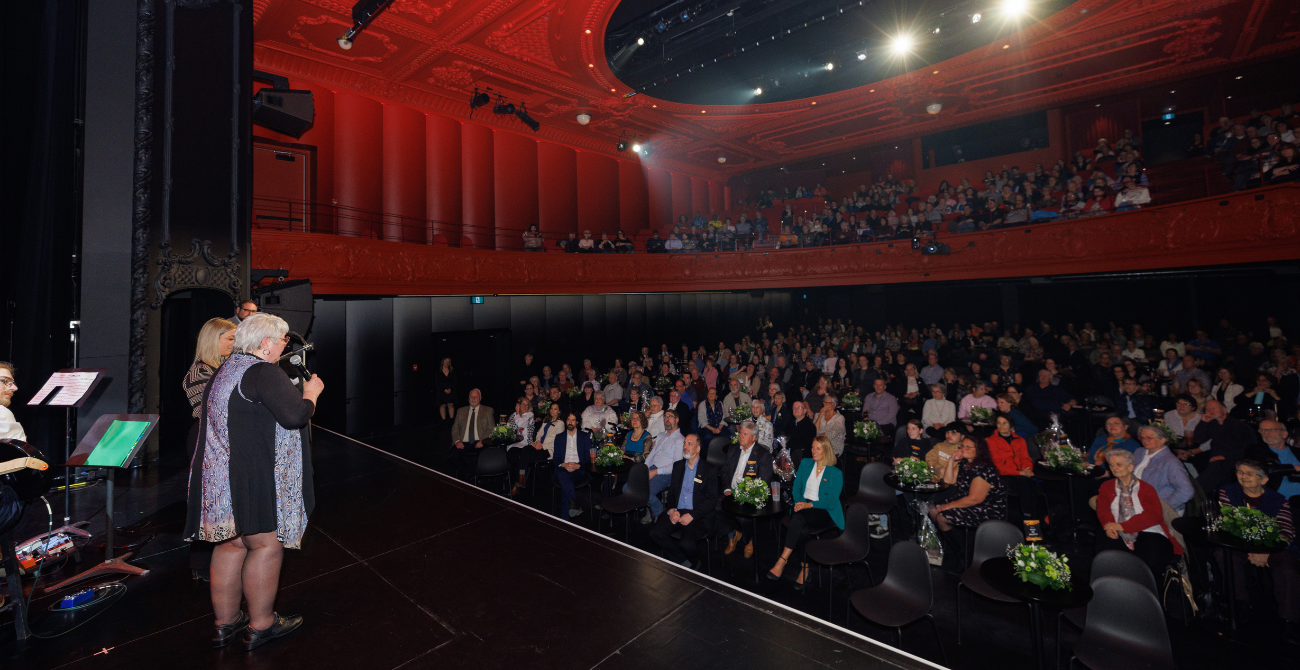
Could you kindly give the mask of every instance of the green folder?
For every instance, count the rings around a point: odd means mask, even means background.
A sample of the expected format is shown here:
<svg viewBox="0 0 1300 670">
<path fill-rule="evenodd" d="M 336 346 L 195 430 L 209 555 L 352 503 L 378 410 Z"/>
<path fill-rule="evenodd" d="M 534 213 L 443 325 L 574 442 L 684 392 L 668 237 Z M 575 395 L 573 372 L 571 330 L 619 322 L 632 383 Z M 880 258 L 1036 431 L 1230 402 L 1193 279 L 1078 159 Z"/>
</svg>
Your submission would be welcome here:
<svg viewBox="0 0 1300 670">
<path fill-rule="evenodd" d="M 103 467 L 122 467 L 130 457 L 139 441 L 151 424 L 147 421 L 132 421 L 114 420 L 82 465 L 84 467 L 98 466 Z"/>
</svg>

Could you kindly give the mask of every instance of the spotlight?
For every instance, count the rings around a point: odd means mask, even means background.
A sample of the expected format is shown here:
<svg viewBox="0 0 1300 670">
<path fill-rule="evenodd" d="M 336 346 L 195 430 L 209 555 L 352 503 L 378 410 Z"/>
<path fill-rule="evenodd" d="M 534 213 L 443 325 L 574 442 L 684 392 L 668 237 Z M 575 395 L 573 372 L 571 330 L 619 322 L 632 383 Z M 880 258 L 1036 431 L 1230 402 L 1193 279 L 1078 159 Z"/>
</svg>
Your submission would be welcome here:
<svg viewBox="0 0 1300 670">
<path fill-rule="evenodd" d="M 373 18 L 390 4 L 392 0 L 360 0 L 353 5 L 351 12 L 353 25 L 336 41 L 343 50 L 349 50 L 353 44 L 353 38 L 371 22 Z"/>
<path fill-rule="evenodd" d="M 508 102 L 502 97 L 498 96 L 498 102 L 493 108 L 493 113 L 499 115 L 513 115 L 516 110 L 514 105 Z"/>
<path fill-rule="evenodd" d="M 691 18 L 689 13 L 684 11 L 680 16 L 681 20 L 683 21 L 687 21 Z"/>
<path fill-rule="evenodd" d="M 911 241 L 911 248 L 914 250 L 919 249 L 921 245 L 919 237 L 913 237 Z"/>
<path fill-rule="evenodd" d="M 471 97 L 471 111 L 476 110 L 480 107 L 486 105 L 490 102 L 490 98 L 488 94 L 484 92 L 480 92 L 476 87 L 474 92 Z"/>
<path fill-rule="evenodd" d="M 337 41 L 340 47 L 345 50 L 348 50 L 352 48 L 353 44 L 352 40 L 345 36 L 341 36 Z"/>
<path fill-rule="evenodd" d="M 834 70 L 834 64 L 833 62 L 829 62 L 825 64 L 825 70 L 830 71 Z"/>
<path fill-rule="evenodd" d="M 758 87 L 754 89 L 754 95 L 758 96 L 762 94 L 764 90 L 760 87 Z"/>
<path fill-rule="evenodd" d="M 932 32 L 934 33 L 932 34 L 938 34 L 941 32 L 941 28 L 940 27 L 936 27 Z"/>
<path fill-rule="evenodd" d="M 666 29 L 666 25 L 662 20 L 655 25 L 655 30 L 662 33 Z"/>
<path fill-rule="evenodd" d="M 1001 7 L 1003 13 L 1012 17 L 1018 17 L 1027 11 L 1028 5 L 1028 0 L 1003 0 Z"/>
<path fill-rule="evenodd" d="M 517 118 L 534 132 L 538 131 L 540 127 L 540 123 L 538 122 L 529 115 L 526 110 L 526 106 L 521 104 L 521 107 L 517 110 L 514 113 Z"/>
<path fill-rule="evenodd" d="M 894 54 L 900 56 L 905 55 L 911 51 L 914 42 L 911 36 L 907 35 L 898 35 L 891 40 L 890 48 Z"/>
<path fill-rule="evenodd" d="M 652 148 L 648 145 L 643 145 L 641 153 L 642 157 L 647 157 L 651 156 L 652 152 Z"/>
<path fill-rule="evenodd" d="M 979 23 L 983 16 L 979 13 L 975 13 L 971 15 L 971 24 L 975 24 Z"/>
<path fill-rule="evenodd" d="M 921 251 L 922 255 L 947 255 L 951 253 L 951 250 L 949 246 L 945 244 L 937 242 L 932 242 L 921 247 Z"/>
<path fill-rule="evenodd" d="M 638 143 L 633 143 L 631 148 L 634 153 L 640 154 L 642 150 L 642 146 Z"/>
<path fill-rule="evenodd" d="M 868 56 L 864 53 L 858 53 L 857 56 L 857 60 L 862 61 L 864 61 L 867 57 Z"/>
<path fill-rule="evenodd" d="M 615 144 L 616 151 L 621 152 L 626 151 L 628 146 L 628 142 L 624 140 L 620 140 Z"/>
<path fill-rule="evenodd" d="M 645 39 L 642 37 L 638 37 L 637 42 L 638 46 L 643 46 L 645 43 Z"/>
</svg>

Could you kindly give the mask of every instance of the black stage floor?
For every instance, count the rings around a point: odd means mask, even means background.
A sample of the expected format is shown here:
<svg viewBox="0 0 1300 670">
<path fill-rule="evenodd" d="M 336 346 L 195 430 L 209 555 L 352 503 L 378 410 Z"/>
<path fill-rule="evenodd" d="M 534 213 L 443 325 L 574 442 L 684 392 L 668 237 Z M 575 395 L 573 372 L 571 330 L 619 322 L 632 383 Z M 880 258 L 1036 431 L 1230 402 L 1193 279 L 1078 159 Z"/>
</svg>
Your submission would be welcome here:
<svg viewBox="0 0 1300 670">
<path fill-rule="evenodd" d="M 208 646 L 212 618 L 206 583 L 190 579 L 186 546 L 178 538 L 183 517 L 184 471 L 176 465 L 123 474 L 117 481 L 119 521 L 157 534 L 132 562 L 152 572 L 127 579 L 128 593 L 101 615 L 62 637 L 16 644 L 8 616 L 0 617 L 3 667 L 12 669 L 271 667 L 374 668 L 654 668 L 924 668 L 927 662 L 744 590 L 669 563 L 640 550 L 336 434 L 317 429 L 314 448 L 318 504 L 300 551 L 286 551 L 277 610 L 305 615 L 305 626 L 291 637 L 249 653 L 237 646 L 215 651 Z M 73 518 L 97 518 L 102 529 L 103 487 L 77 492 Z M 21 540 L 45 529 L 44 505 L 32 509 L 18 535 Z M 39 596 L 31 607 L 37 629 L 52 598 Z M 927 629 L 909 635 L 934 639 Z"/>
</svg>

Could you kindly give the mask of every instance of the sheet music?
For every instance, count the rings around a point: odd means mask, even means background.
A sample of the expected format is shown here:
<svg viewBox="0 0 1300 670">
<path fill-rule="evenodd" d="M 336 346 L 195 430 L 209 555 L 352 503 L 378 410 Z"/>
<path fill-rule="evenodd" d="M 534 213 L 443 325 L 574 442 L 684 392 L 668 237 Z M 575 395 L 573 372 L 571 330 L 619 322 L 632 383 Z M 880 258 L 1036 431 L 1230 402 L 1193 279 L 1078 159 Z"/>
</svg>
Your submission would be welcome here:
<svg viewBox="0 0 1300 670">
<path fill-rule="evenodd" d="M 73 406 L 82 398 L 98 376 L 99 372 L 55 372 L 49 379 L 36 393 L 27 404 L 32 405 L 39 405 L 56 387 L 62 387 L 58 393 L 49 401 L 48 406 Z"/>
</svg>

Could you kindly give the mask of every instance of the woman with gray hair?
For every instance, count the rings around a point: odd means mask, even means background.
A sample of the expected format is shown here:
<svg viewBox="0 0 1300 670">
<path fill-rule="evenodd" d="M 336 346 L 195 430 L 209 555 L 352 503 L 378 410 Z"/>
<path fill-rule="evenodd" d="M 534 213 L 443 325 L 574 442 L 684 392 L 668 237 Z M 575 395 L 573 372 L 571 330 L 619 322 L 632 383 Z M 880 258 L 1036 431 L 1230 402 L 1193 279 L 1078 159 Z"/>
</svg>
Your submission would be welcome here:
<svg viewBox="0 0 1300 670">
<path fill-rule="evenodd" d="M 816 432 L 826 436 L 830 441 L 832 449 L 836 457 L 843 455 L 846 435 L 845 422 L 844 416 L 836 411 L 837 398 L 834 394 L 826 393 L 822 398 L 822 407 L 813 418 Z"/>
<path fill-rule="evenodd" d="M 1134 473 L 1135 463 L 1133 453 L 1123 449 L 1112 449 L 1106 453 L 1106 462 L 1114 479 L 1102 483 L 1097 498 L 1097 514 L 1104 534 L 1097 537 L 1096 551 L 1112 549 L 1134 553 L 1147 564 L 1153 575 L 1162 575 L 1175 554 L 1182 555 L 1183 549 L 1174 539 L 1165 523 L 1160 499 L 1154 487 L 1141 481 Z"/>
<path fill-rule="evenodd" d="M 771 450 L 774 439 L 774 430 L 772 422 L 764 415 L 764 402 L 760 399 L 753 399 L 750 404 L 752 420 L 756 427 L 758 444 Z"/>
<path fill-rule="evenodd" d="M 1153 487 L 1156 491 L 1160 499 L 1181 515 L 1187 503 L 1194 495 L 1195 491 L 1189 475 L 1183 464 L 1168 447 L 1168 440 L 1164 431 L 1155 425 L 1144 425 L 1138 429 L 1138 439 L 1143 449 L 1134 452 L 1135 462 L 1134 476 Z"/>
<path fill-rule="evenodd" d="M 288 325 L 277 316 L 259 312 L 242 321 L 236 329 L 232 355 L 216 371 L 204 392 L 200 421 L 203 433 L 191 465 L 188 516 L 183 538 L 216 543 L 211 564 L 211 596 L 216 617 L 213 646 L 226 647 L 243 631 L 244 647 L 249 650 L 295 631 L 302 623 L 302 616 L 282 616 L 273 611 L 284 547 L 298 548 L 313 506 L 312 473 L 307 430 L 324 383 L 314 374 L 299 391 L 276 364 L 287 342 Z M 240 609 L 241 595 L 248 600 L 249 614 Z"/>
</svg>

